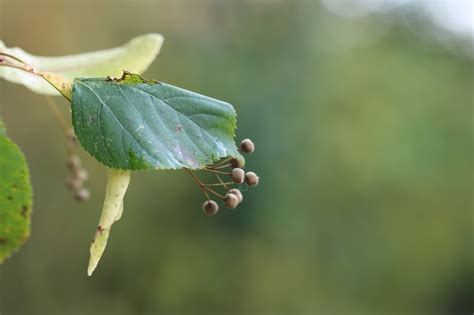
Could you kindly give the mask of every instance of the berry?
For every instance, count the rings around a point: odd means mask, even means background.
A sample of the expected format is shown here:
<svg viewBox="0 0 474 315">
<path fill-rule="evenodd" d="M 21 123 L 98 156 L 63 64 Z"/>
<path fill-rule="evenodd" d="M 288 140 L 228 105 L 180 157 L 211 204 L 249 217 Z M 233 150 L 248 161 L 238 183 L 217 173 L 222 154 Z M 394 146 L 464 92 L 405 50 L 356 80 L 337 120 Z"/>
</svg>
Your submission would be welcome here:
<svg viewBox="0 0 474 315">
<path fill-rule="evenodd" d="M 231 166 L 234 168 L 243 168 L 244 166 L 244 165 L 243 161 L 238 159 L 232 158 L 230 162 Z"/>
<path fill-rule="evenodd" d="M 79 201 L 85 201 L 89 200 L 90 196 L 90 194 L 89 190 L 84 188 L 79 188 L 81 189 L 76 190 L 73 195 L 76 200 Z"/>
<path fill-rule="evenodd" d="M 77 138 L 73 130 L 72 129 L 68 130 L 68 131 L 66 135 L 66 140 L 67 140 L 69 144 L 74 145 L 77 143 Z"/>
<path fill-rule="evenodd" d="M 253 153 L 255 149 L 255 146 L 253 142 L 249 139 L 244 139 L 240 144 L 240 151 L 246 153 Z"/>
<path fill-rule="evenodd" d="M 234 188 L 229 190 L 229 194 L 233 194 L 237 196 L 239 204 L 242 202 L 243 198 L 243 196 L 240 190 Z"/>
<path fill-rule="evenodd" d="M 67 162 L 67 166 L 72 169 L 79 168 L 81 165 L 81 159 L 76 155 L 71 155 L 68 160 Z"/>
<path fill-rule="evenodd" d="M 84 169 L 80 168 L 75 171 L 75 175 L 77 179 L 78 180 L 82 182 L 86 181 L 88 178 L 88 172 Z"/>
<path fill-rule="evenodd" d="M 259 181 L 259 177 L 253 172 L 247 172 L 245 175 L 245 182 L 250 186 L 254 186 L 258 185 Z"/>
<path fill-rule="evenodd" d="M 66 186 L 67 186 L 69 190 L 74 191 L 75 191 L 81 188 L 82 184 L 77 178 L 75 178 L 69 177 L 66 182 Z"/>
<path fill-rule="evenodd" d="M 244 177 L 245 173 L 243 169 L 239 168 L 235 168 L 231 171 L 230 176 L 232 178 L 233 182 L 238 184 L 242 184 L 244 180 Z"/>
<path fill-rule="evenodd" d="M 203 203 L 202 208 L 205 214 L 209 216 L 215 215 L 218 212 L 219 208 L 218 204 L 214 201 L 212 200 L 208 200 Z"/>
<path fill-rule="evenodd" d="M 224 198 L 224 202 L 226 207 L 231 209 L 235 209 L 239 203 L 239 199 L 238 198 L 235 194 L 229 193 L 227 194 L 226 194 Z"/>
</svg>

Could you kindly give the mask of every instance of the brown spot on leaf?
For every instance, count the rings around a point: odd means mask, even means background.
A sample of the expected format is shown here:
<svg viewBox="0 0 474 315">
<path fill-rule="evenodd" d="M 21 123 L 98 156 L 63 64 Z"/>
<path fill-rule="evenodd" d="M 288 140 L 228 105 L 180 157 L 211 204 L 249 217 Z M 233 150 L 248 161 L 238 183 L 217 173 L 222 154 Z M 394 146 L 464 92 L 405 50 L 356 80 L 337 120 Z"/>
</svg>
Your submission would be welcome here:
<svg viewBox="0 0 474 315">
<path fill-rule="evenodd" d="M 28 207 L 25 205 L 22 207 L 21 214 L 23 217 L 26 217 L 28 211 Z"/>
<path fill-rule="evenodd" d="M 175 130 L 176 130 L 177 133 L 182 132 L 180 131 L 184 128 L 180 125 L 177 125 Z"/>
<path fill-rule="evenodd" d="M 7 243 L 7 240 L 3 238 L 0 238 L 0 245 L 3 245 Z"/>
</svg>

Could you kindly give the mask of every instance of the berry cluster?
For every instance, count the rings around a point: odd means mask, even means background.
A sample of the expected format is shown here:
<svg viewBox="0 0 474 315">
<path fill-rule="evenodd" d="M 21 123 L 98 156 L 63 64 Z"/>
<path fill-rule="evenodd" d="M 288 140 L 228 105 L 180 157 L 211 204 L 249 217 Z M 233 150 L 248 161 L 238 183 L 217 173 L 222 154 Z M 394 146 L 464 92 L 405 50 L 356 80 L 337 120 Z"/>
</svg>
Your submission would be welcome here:
<svg viewBox="0 0 474 315">
<path fill-rule="evenodd" d="M 72 192 L 74 198 L 78 201 L 87 201 L 90 197 L 90 193 L 88 189 L 83 186 L 84 182 L 88 179 L 88 173 L 82 166 L 81 159 L 77 155 L 73 154 L 68 159 L 67 163 L 67 167 L 69 171 L 69 175 L 66 181 L 67 188 Z"/>
<path fill-rule="evenodd" d="M 72 129 L 65 128 L 66 134 L 66 144 L 68 159 L 66 164 L 68 169 L 68 176 L 66 180 L 66 186 L 71 192 L 75 200 L 82 202 L 88 201 L 90 198 L 90 191 L 84 187 L 84 183 L 88 178 L 88 173 L 86 169 L 82 167 L 82 162 L 79 156 L 74 154 L 74 150 L 78 143 L 77 137 Z"/>
<path fill-rule="evenodd" d="M 232 158 L 228 158 L 212 166 L 207 166 L 204 170 L 214 174 L 219 183 L 205 184 L 192 172 L 188 169 L 185 169 L 195 180 L 200 187 L 207 199 L 203 204 L 202 208 L 205 214 L 210 216 L 215 214 L 219 211 L 219 206 L 217 202 L 210 199 L 210 194 L 222 200 L 225 206 L 230 209 L 235 209 L 243 200 L 243 196 L 242 191 L 246 191 L 247 187 L 252 187 L 258 185 L 259 181 L 259 177 L 253 172 L 245 172 L 242 161 Z M 246 139 L 241 142 L 239 150 L 243 153 L 253 153 L 255 149 L 254 143 L 250 139 Z M 225 194 L 221 194 L 213 189 L 213 187 L 220 187 L 225 190 Z M 221 176 L 228 176 L 231 180 L 227 182 L 223 180 Z M 232 185 L 238 185 L 238 188 L 232 188 Z"/>
</svg>

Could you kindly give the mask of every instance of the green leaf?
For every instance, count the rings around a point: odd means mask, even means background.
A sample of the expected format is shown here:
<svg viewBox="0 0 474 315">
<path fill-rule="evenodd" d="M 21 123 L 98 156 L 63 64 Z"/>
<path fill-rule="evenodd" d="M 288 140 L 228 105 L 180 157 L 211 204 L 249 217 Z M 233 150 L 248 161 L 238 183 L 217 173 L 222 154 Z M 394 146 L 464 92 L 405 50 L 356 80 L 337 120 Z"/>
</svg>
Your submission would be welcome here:
<svg viewBox="0 0 474 315">
<path fill-rule="evenodd" d="M 236 126 L 236 112 L 230 104 L 195 93 L 170 85 L 153 81 L 145 81 L 138 76 L 125 72 L 121 79 L 110 79 L 94 78 L 76 79 L 73 84 L 72 103 L 72 120 L 76 135 L 84 148 L 99 161 L 112 168 L 135 170 L 148 169 L 176 169 L 186 167 L 192 169 L 199 169 L 221 158 L 229 156 L 243 160 L 234 142 L 234 134 Z"/>
<path fill-rule="evenodd" d="M 24 156 L 17 146 L 9 139 L 5 135 L 5 130 L 3 125 L 0 120 L 0 264 L 20 247 L 29 236 L 30 230 L 30 220 L 32 205 L 32 191 L 30 182 L 28 168 Z"/>
<path fill-rule="evenodd" d="M 123 46 L 111 49 L 73 55 L 57 57 L 41 57 L 32 55 L 19 48 L 7 48 L 0 40 L 0 51 L 13 55 L 21 59 L 40 72 L 47 72 L 58 73 L 63 75 L 70 80 L 79 77 L 119 76 L 124 69 L 138 73 L 144 72 L 154 60 L 159 52 L 163 41 L 163 35 L 151 33 L 135 37 Z M 32 74 L 16 69 L 5 67 L 0 67 L 0 77 L 11 82 L 22 84 L 36 93 L 50 95 L 59 95 L 59 93 L 41 78 Z"/>
</svg>

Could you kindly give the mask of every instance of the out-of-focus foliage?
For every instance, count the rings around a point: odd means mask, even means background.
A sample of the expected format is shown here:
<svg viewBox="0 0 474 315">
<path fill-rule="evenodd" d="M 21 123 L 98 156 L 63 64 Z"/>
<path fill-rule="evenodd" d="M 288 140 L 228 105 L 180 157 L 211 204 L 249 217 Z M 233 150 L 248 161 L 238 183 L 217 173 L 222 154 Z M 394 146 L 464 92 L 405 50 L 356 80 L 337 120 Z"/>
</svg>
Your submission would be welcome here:
<svg viewBox="0 0 474 315">
<path fill-rule="evenodd" d="M 151 31 L 163 33 L 167 39 L 165 49 L 145 75 L 233 103 L 239 115 L 238 138 L 251 137 L 258 147 L 247 163 L 261 175 L 260 189 L 249 191 L 239 211 L 223 211 L 211 219 L 201 214 L 202 194 L 184 172 L 135 173 L 125 203 L 125 218 L 114 226 L 114 235 L 102 263 L 90 280 L 82 270 L 89 254 L 83 245 L 91 239 L 104 189 L 105 170 L 90 157 L 87 161 L 93 198 L 87 205 L 75 204 L 64 186 L 64 138 L 42 98 L 12 84 L 0 82 L 0 110 L 11 135 L 25 151 L 31 166 L 36 208 L 33 218 L 33 236 L 20 253 L 0 267 L 0 312 L 5 313 L 45 314 L 58 313 L 118 314 L 153 313 L 313 314 L 402 313 L 446 314 L 473 309 L 473 201 L 472 160 L 473 59 L 431 38 L 430 24 L 409 13 L 396 15 L 389 20 L 377 15 L 358 20 L 347 20 L 330 15 L 314 1 L 241 2 L 152 2 L 123 3 L 119 6 L 78 1 L 60 5 L 41 1 L 25 3 L 4 0 L 0 8 L 0 37 L 35 54 L 52 55 L 110 47 L 135 35 Z M 127 24 L 131 12 L 140 17 Z M 67 103 L 61 101 L 61 108 L 67 116 Z"/>
<path fill-rule="evenodd" d="M 17 146 L 5 135 L 5 127 L 0 119 L 0 200 L 0 263 L 3 263 L 5 259 L 11 256 L 25 241 L 29 236 L 32 205 L 32 194 L 28 168 L 24 156 Z"/>
</svg>

